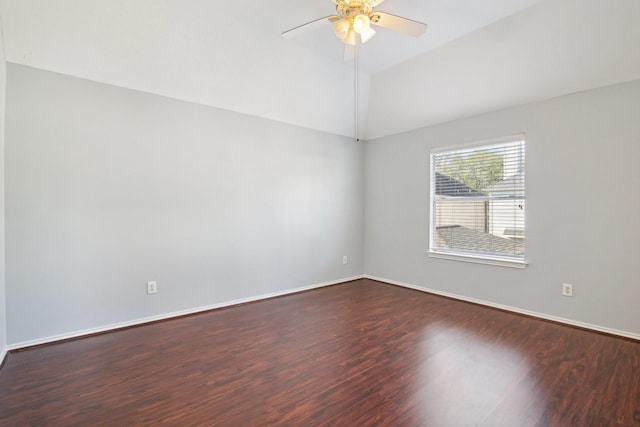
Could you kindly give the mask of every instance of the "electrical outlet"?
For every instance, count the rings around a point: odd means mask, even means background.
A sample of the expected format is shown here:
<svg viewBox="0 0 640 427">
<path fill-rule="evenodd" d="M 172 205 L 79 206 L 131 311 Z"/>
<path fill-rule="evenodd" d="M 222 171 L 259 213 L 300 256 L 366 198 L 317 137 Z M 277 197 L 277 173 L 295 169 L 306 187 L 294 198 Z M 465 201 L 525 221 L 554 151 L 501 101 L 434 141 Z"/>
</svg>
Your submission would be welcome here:
<svg viewBox="0 0 640 427">
<path fill-rule="evenodd" d="M 345 254 L 345 256 L 343 256 L 343 265 L 349 264 L 348 263 L 348 258 Z"/>
<path fill-rule="evenodd" d="M 573 292 L 572 285 L 573 284 L 569 284 L 565 283 L 562 286 L 562 294 L 563 296 L 572 297 Z"/>
<path fill-rule="evenodd" d="M 147 294 L 153 294 L 157 292 L 157 285 L 156 281 L 150 281 L 148 282 L 147 283 Z"/>
</svg>

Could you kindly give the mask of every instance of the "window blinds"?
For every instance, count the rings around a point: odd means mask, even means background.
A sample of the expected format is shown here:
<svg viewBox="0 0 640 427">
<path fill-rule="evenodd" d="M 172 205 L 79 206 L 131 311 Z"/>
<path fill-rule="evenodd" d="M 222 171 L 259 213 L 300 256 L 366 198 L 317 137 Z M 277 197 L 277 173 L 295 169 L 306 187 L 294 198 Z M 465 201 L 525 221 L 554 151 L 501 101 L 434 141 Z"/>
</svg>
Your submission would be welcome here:
<svg viewBox="0 0 640 427">
<path fill-rule="evenodd" d="M 431 220 L 430 251 L 493 258 L 524 259 L 525 228 L 525 143 L 523 134 L 499 140 L 453 149 L 432 150 L 431 155 Z"/>
</svg>

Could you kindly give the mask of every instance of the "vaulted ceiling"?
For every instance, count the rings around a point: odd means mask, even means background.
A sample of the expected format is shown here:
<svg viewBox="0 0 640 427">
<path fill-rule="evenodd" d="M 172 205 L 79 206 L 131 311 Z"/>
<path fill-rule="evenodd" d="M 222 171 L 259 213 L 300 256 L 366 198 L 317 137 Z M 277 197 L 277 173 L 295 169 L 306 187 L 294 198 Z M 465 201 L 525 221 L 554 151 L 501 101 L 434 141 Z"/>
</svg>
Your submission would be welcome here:
<svg viewBox="0 0 640 427">
<path fill-rule="evenodd" d="M 342 60 L 342 45 L 328 25 L 291 40 L 282 39 L 280 32 L 334 12 L 331 0 L 235 0 L 226 2 L 206 0 L 0 0 L 0 8 L 7 61 L 114 85 L 194 102 L 342 135 L 353 136 L 354 86 L 353 63 Z M 428 23 L 427 33 L 416 39 L 384 29 L 360 49 L 360 109 L 361 137 L 370 139 L 488 111 L 640 78 L 640 0 L 387 0 L 376 9 Z"/>
</svg>

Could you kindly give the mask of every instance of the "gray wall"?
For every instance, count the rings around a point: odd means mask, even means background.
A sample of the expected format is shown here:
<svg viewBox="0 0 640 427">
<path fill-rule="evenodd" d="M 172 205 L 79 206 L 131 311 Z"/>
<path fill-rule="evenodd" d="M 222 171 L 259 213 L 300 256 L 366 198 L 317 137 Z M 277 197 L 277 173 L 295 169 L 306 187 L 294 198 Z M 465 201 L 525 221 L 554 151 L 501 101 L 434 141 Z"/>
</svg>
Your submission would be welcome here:
<svg viewBox="0 0 640 427">
<path fill-rule="evenodd" d="M 5 221 L 4 198 L 4 131 L 5 127 L 6 69 L 6 62 L 5 62 L 3 33 L 0 27 L 0 364 L 2 361 L 6 352 L 7 340 L 6 315 L 6 307 L 5 296 L 6 292 L 5 285 Z"/>
<path fill-rule="evenodd" d="M 629 83 L 581 93 L 370 141 L 365 145 L 365 274 L 436 291 L 640 335 L 640 284 L 638 271 L 640 200 L 640 119 L 640 80 Z M 513 134 L 525 132 L 527 144 L 527 176 L 526 257 L 530 264 L 523 270 L 429 258 L 426 253 L 428 246 L 429 182 L 429 154 L 431 148 L 465 143 Z M 574 284 L 574 297 L 561 297 L 562 282 Z"/>
<path fill-rule="evenodd" d="M 640 169 L 636 166 L 640 153 L 640 80 L 370 141 L 364 145 L 364 186 L 362 146 L 349 139 L 246 116 L 9 64 L 6 123 L 6 304 L 0 304 L 0 320 L 6 315 L 8 339 L 0 327 L 0 348 L 125 322 L 352 277 L 363 273 L 375 277 L 640 335 L 640 313 L 633 304 L 640 298 L 640 289 L 634 266 L 640 234 L 636 219 L 640 217 Z M 527 141 L 527 269 L 521 270 L 428 258 L 429 148 L 504 136 L 524 131 Z M 147 280 L 158 280 L 159 294 L 147 296 L 144 288 Z M 574 298 L 561 297 L 562 282 L 574 283 Z M 349 255 L 349 265 L 342 265 L 342 255 Z M 4 295 L 0 278 L 0 303 Z"/>
<path fill-rule="evenodd" d="M 7 297 L 8 341 L 11 345 L 139 319 L 353 277 L 362 273 L 363 213 L 362 145 L 346 138 L 266 120 L 9 64 L 8 71 L 6 154 Z M 146 296 L 146 281 L 157 280 L 159 293 Z M 342 264 L 343 255 L 350 257 L 347 266 Z"/>
</svg>

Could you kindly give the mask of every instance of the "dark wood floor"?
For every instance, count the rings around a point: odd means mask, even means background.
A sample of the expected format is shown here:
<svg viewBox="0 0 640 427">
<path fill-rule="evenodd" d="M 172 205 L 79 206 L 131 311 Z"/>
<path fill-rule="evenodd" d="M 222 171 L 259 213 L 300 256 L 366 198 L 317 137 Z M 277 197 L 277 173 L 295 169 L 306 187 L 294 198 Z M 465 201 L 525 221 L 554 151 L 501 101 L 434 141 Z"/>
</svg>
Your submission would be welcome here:
<svg viewBox="0 0 640 427">
<path fill-rule="evenodd" d="M 361 280 L 331 287 L 18 352 L 10 353 L 0 376 L 0 426 L 40 425 L 61 426 L 130 425 L 321 426 L 640 426 L 640 343 L 572 328 L 371 281 Z"/>
</svg>

